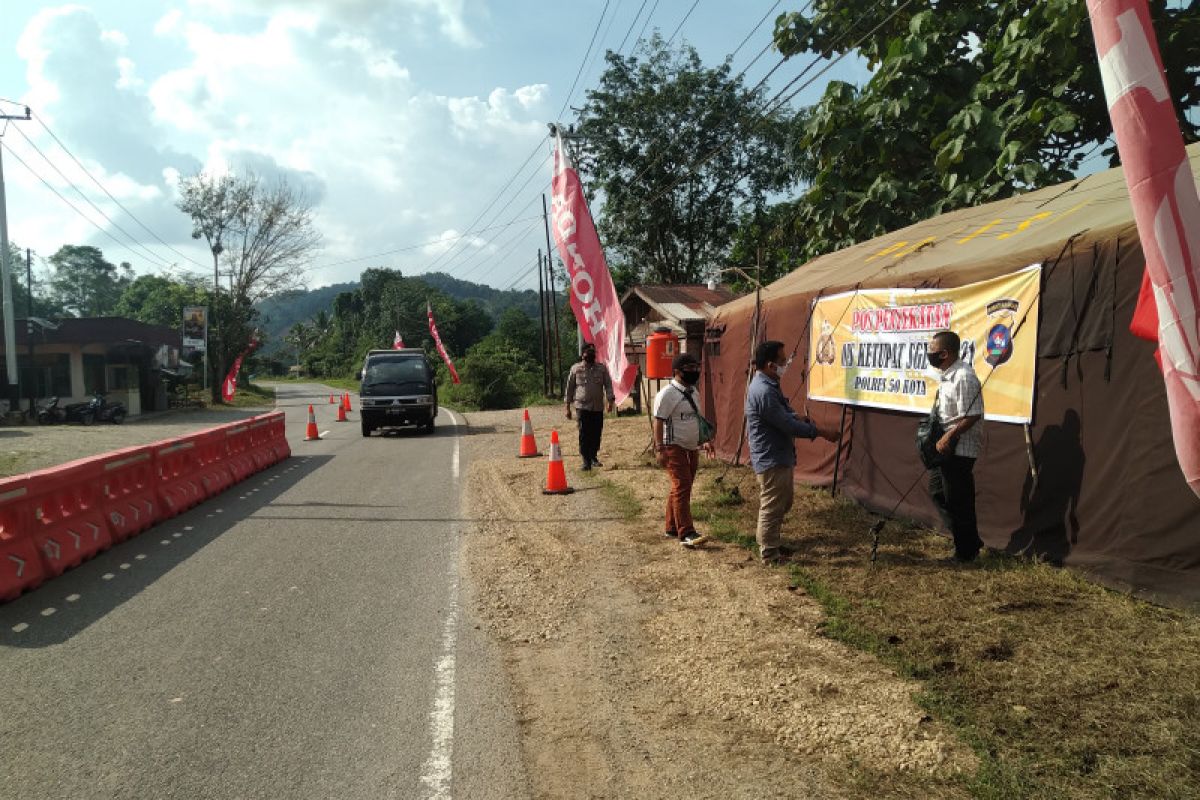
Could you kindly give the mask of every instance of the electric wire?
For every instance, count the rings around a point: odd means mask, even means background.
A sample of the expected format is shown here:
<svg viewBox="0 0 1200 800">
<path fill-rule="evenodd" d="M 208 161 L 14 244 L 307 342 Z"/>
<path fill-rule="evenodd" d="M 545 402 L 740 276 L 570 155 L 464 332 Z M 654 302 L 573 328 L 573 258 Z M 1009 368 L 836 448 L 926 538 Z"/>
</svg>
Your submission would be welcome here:
<svg viewBox="0 0 1200 800">
<path fill-rule="evenodd" d="M 576 88 L 579 80 L 588 61 L 593 45 L 594 45 L 610 3 L 610 0 L 606 0 L 601 15 L 596 24 L 590 41 L 579 68 L 565 99 L 562 107 L 558 113 L 556 118 L 561 118 L 568 106 Z"/>
<path fill-rule="evenodd" d="M 16 153 L 10 145 L 0 141 L 0 147 L 4 148 L 12 157 L 78 215 L 115 243 L 121 249 L 140 256 L 126 244 L 115 237 L 112 233 L 92 219 L 69 200 L 41 175 Z"/>
<path fill-rule="evenodd" d="M 170 262 L 165 261 L 136 240 L 127 230 L 112 219 L 109 215 L 87 196 L 83 192 L 33 141 L 20 127 L 13 128 L 24 140 L 28 146 L 78 194 L 80 198 L 102 217 L 115 229 L 126 237 L 134 247 L 140 248 L 156 266 L 171 268 Z"/>
<path fill-rule="evenodd" d="M 46 132 L 83 172 L 123 211 L 148 234 L 169 250 L 188 262 L 203 269 L 207 270 L 208 266 L 186 255 L 168 243 L 118 200 L 81 162 L 53 131 L 38 114 L 31 112 L 31 115 Z"/>
<path fill-rule="evenodd" d="M 623 50 L 625 45 L 631 33 L 647 3 L 650 0 L 643 0 L 637 11 L 618 47 L 617 46 L 616 51 L 619 55 Z"/>
<path fill-rule="evenodd" d="M 638 44 L 644 40 L 645 31 L 659 4 L 659 0 L 654 0 L 654 3 L 650 11 L 645 20 L 637 38 L 632 46 L 632 50 L 636 51 Z"/>
<path fill-rule="evenodd" d="M 669 47 L 695 9 L 701 0 L 694 0 L 691 6 L 680 21 L 665 44 Z"/>
</svg>

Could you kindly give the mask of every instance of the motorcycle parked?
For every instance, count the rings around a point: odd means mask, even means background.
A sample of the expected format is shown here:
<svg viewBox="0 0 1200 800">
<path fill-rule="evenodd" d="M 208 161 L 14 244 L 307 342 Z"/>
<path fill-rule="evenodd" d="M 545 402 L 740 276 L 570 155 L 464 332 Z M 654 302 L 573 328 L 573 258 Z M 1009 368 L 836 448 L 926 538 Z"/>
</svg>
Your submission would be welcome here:
<svg viewBox="0 0 1200 800">
<path fill-rule="evenodd" d="M 87 426 L 96 421 L 107 421 L 121 425 L 128 413 L 125 404 L 119 401 L 109 402 L 103 393 L 96 393 L 90 401 L 70 405 L 66 407 L 65 414 L 66 421 L 75 421 Z"/>
<path fill-rule="evenodd" d="M 67 422 L 66 410 L 59 403 L 59 398 L 56 396 L 50 397 L 47 402 L 38 408 L 36 415 L 39 425 L 57 424 Z"/>
</svg>

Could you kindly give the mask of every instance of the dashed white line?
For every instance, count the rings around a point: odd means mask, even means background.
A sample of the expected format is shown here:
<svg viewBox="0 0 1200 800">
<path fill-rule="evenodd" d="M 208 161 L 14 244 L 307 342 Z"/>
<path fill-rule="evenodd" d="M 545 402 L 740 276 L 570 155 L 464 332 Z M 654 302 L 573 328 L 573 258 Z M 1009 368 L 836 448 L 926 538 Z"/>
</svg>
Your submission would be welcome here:
<svg viewBox="0 0 1200 800">
<path fill-rule="evenodd" d="M 23 622 L 17 624 L 12 627 L 12 631 L 15 633 L 20 633 L 29 628 L 29 624 Z"/>
<path fill-rule="evenodd" d="M 47 607 L 40 612 L 41 616 L 48 617 L 56 613 L 57 609 L 53 607 Z"/>
<path fill-rule="evenodd" d="M 143 560 L 147 557 L 145 553 L 140 553 L 135 555 L 135 559 L 138 560 Z"/>
<path fill-rule="evenodd" d="M 74 592 L 74 594 L 69 595 L 65 598 L 66 602 L 77 602 L 82 596 Z"/>
<path fill-rule="evenodd" d="M 180 532 L 175 532 L 171 535 L 175 538 L 179 538 L 182 537 L 182 533 Z"/>
<path fill-rule="evenodd" d="M 112 573 L 106 573 L 101 576 L 103 580 L 111 580 L 116 576 Z"/>
<path fill-rule="evenodd" d="M 130 563 L 126 562 L 119 565 L 119 568 L 123 570 L 127 570 L 131 568 L 132 565 Z"/>
</svg>

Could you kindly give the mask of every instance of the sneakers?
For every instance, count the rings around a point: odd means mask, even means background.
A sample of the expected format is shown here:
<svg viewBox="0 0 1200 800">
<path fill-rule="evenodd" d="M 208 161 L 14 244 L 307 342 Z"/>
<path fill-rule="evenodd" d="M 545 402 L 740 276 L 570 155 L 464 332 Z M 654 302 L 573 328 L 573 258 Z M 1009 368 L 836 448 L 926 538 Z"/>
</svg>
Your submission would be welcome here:
<svg viewBox="0 0 1200 800">
<path fill-rule="evenodd" d="M 698 547 L 708 540 L 708 538 L 696 531 L 691 531 L 680 536 L 680 543 L 684 546 L 690 548 L 694 548 Z"/>
<path fill-rule="evenodd" d="M 678 531 L 672 529 L 672 530 L 664 530 L 664 536 L 668 538 L 678 538 Z"/>
<path fill-rule="evenodd" d="M 602 462 L 600 462 L 597 458 L 593 458 L 591 462 L 592 466 L 598 468 L 603 466 Z"/>
<path fill-rule="evenodd" d="M 590 462 L 584 461 L 582 465 L 581 470 L 586 472 L 591 470 L 592 466 Z"/>
</svg>

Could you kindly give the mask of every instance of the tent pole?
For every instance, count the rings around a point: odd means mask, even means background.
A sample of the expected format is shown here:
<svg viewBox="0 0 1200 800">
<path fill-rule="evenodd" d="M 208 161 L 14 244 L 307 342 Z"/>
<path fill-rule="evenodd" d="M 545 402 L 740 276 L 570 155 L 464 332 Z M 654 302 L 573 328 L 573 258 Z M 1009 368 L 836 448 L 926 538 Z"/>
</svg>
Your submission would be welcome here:
<svg viewBox="0 0 1200 800">
<path fill-rule="evenodd" d="M 836 497 L 839 478 L 843 441 L 847 417 L 848 405 L 843 403 L 837 445 L 831 490 L 831 497 Z"/>
</svg>

